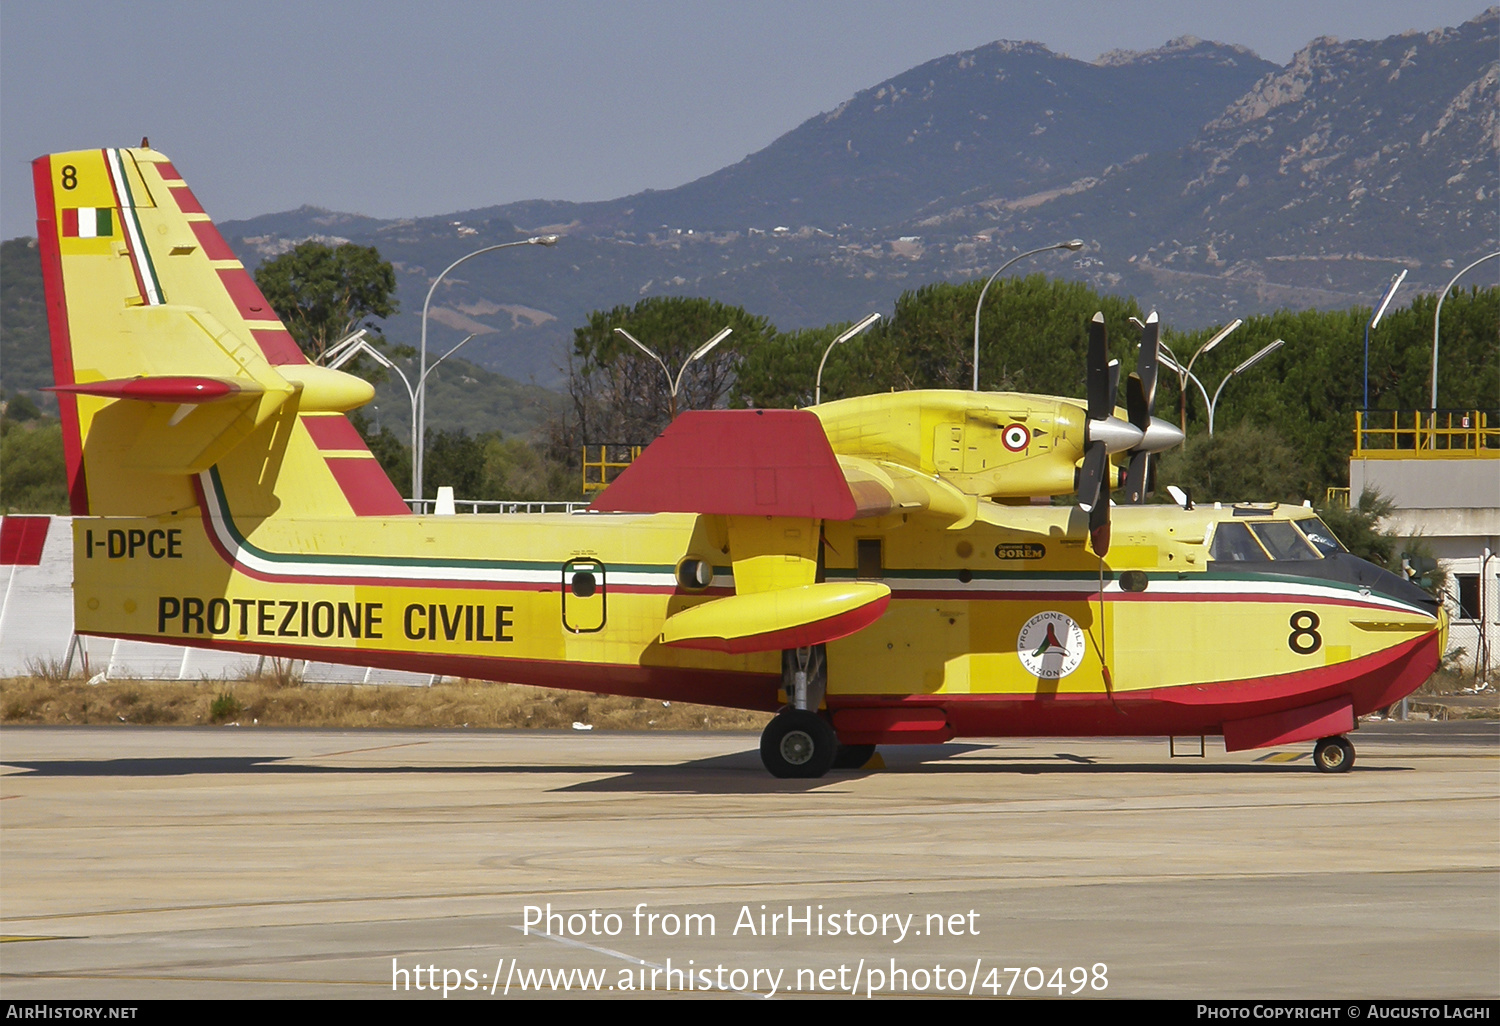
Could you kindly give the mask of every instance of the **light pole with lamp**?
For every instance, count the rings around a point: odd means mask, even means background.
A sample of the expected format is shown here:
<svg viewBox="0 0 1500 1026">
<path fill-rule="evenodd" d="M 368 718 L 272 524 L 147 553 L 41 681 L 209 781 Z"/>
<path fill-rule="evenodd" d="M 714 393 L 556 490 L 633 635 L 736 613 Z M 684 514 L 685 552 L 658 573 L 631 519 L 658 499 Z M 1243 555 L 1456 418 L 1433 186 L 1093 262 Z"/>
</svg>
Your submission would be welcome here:
<svg viewBox="0 0 1500 1026">
<path fill-rule="evenodd" d="M 1439 332 L 1439 321 L 1442 305 L 1447 296 L 1459 279 L 1472 268 L 1488 260 L 1500 257 L 1500 250 L 1481 257 L 1460 270 L 1447 285 L 1440 296 L 1434 316 L 1430 406 L 1435 415 L 1437 407 Z"/>
<path fill-rule="evenodd" d="M 1180 428 L 1186 435 L 1186 391 L 1188 380 L 1193 380 L 1204 394 L 1207 403 L 1207 394 L 1201 383 L 1191 374 L 1191 369 L 1197 358 L 1209 352 L 1242 324 L 1243 320 L 1237 318 L 1218 332 L 1195 352 L 1184 368 L 1179 360 L 1165 342 L 1159 342 L 1159 350 L 1167 358 L 1161 361 L 1179 376 L 1180 412 Z M 1132 322 L 1141 328 L 1145 327 L 1137 318 L 1131 317 Z M 1252 361 L 1259 359 L 1262 354 L 1258 354 Z"/>
<path fill-rule="evenodd" d="M 682 365 L 675 379 L 660 356 L 621 327 L 615 327 L 613 330 L 627 339 L 657 362 L 666 376 L 669 388 L 670 417 L 675 420 L 676 412 L 676 400 L 683 376 L 688 367 L 706 354 L 732 333 L 732 327 L 726 326 L 709 340 L 695 350 Z"/>
<path fill-rule="evenodd" d="M 1084 242 L 1080 239 L 1074 239 L 1024 252 L 1010 259 L 992 274 L 981 291 L 976 307 L 974 336 L 973 375 L 972 390 L 977 392 L 979 388 L 979 362 L 980 314 L 985 296 L 990 286 L 1001 273 L 1022 259 L 1044 252 L 1061 249 L 1076 251 L 1084 247 Z"/>
<path fill-rule="evenodd" d="M 838 336 L 829 344 L 820 362 L 816 378 L 815 389 L 815 405 L 819 405 L 821 401 L 821 378 L 826 361 L 834 348 L 862 333 L 874 324 L 881 318 L 881 314 L 877 312 L 870 314 Z"/>
<path fill-rule="evenodd" d="M 1200 379 L 1190 372 L 1186 371 L 1167 353 L 1158 354 L 1160 362 L 1178 374 L 1181 379 L 1189 380 L 1199 388 L 1208 409 L 1208 430 L 1210 437 L 1213 435 L 1216 404 L 1225 385 L 1237 374 L 1248 369 L 1256 363 L 1285 344 L 1284 339 L 1276 339 L 1237 366 L 1226 375 L 1210 399 Z"/>
<path fill-rule="evenodd" d="M 335 370 L 362 352 L 367 354 L 378 363 L 399 376 L 408 392 L 412 413 L 412 447 L 415 455 L 418 435 L 417 411 L 418 407 L 418 392 L 422 390 L 427 377 L 447 358 L 476 336 L 471 334 L 447 351 L 423 372 L 414 388 L 409 379 L 397 365 L 362 338 L 363 332 L 347 341 L 347 349 L 342 344 L 336 358 L 328 365 Z M 418 508 L 418 512 L 425 510 L 425 499 L 417 490 L 415 457 L 412 472 L 413 502 Z"/>
<path fill-rule="evenodd" d="M 423 451 L 425 447 L 425 382 L 428 374 L 427 359 L 427 326 L 430 303 L 438 285 L 448 273 L 460 264 L 476 256 L 506 248 L 527 245 L 553 246 L 559 240 L 558 235 L 542 235 L 521 240 L 484 247 L 464 255 L 449 265 L 433 280 L 425 299 L 422 313 L 421 326 L 419 372 L 415 395 L 415 407 L 416 437 L 413 448 L 413 497 L 420 501 L 422 497 L 423 471 Z"/>
<path fill-rule="evenodd" d="M 1369 368 L 1369 341 L 1370 333 L 1379 323 L 1386 309 L 1402 281 L 1408 272 L 1404 269 L 1392 277 L 1391 282 L 1371 320 L 1367 325 L 1364 335 L 1364 359 L 1363 410 L 1369 411 L 1369 390 L 1368 386 Z"/>
</svg>

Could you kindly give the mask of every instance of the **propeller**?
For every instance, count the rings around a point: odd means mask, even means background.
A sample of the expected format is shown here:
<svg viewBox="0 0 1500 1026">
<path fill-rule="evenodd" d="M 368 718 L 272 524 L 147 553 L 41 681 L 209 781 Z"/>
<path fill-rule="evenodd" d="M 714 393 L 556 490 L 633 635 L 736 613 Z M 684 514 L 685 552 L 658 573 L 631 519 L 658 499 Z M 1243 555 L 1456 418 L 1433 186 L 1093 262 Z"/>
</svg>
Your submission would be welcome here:
<svg viewBox="0 0 1500 1026">
<path fill-rule="evenodd" d="M 1100 557 L 1107 553 L 1110 539 L 1108 475 L 1110 471 L 1109 454 L 1129 450 L 1140 444 L 1144 436 L 1143 431 L 1114 417 L 1114 394 L 1110 385 L 1117 385 L 1118 365 L 1111 366 L 1107 350 L 1107 333 L 1102 312 L 1096 312 L 1089 324 L 1086 372 L 1087 422 L 1085 453 L 1078 481 L 1077 504 L 1088 516 L 1093 549 Z"/>
<path fill-rule="evenodd" d="M 1170 423 L 1152 416 L 1156 391 L 1159 361 L 1159 321 L 1157 313 L 1152 311 L 1144 324 L 1136 371 L 1129 376 L 1126 387 L 1127 412 L 1131 425 L 1141 432 L 1143 439 L 1132 448 L 1132 455 L 1123 475 L 1122 485 L 1128 504 L 1142 504 L 1154 490 L 1156 454 L 1181 443 L 1183 435 L 1180 429 Z"/>
</svg>

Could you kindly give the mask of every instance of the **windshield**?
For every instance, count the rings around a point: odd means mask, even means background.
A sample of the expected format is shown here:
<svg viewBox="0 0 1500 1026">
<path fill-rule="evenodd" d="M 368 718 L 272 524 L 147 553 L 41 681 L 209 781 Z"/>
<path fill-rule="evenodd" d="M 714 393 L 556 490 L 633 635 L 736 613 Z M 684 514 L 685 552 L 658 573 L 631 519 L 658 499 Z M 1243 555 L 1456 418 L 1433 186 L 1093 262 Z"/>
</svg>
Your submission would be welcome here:
<svg viewBox="0 0 1500 1026">
<path fill-rule="evenodd" d="M 1319 553 L 1310 545 L 1290 522 L 1283 521 L 1252 524 L 1252 530 L 1258 539 L 1275 560 L 1307 560 L 1321 558 Z"/>
<path fill-rule="evenodd" d="M 1217 525 L 1213 537 L 1210 552 L 1210 559 L 1217 561 L 1265 561 L 1269 558 L 1252 536 L 1244 523 L 1238 522 L 1222 522 Z"/>
<path fill-rule="evenodd" d="M 1336 552 L 1347 551 L 1328 527 L 1317 517 L 1297 520 L 1297 525 L 1310 542 L 1325 556 Z"/>
</svg>

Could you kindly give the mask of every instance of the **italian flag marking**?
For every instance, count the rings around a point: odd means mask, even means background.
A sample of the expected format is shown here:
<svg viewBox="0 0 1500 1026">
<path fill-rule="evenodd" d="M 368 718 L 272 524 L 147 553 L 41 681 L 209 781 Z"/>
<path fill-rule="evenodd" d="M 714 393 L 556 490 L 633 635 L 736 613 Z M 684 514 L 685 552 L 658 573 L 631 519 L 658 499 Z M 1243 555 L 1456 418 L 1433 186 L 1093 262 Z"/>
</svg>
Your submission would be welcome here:
<svg viewBox="0 0 1500 1026">
<path fill-rule="evenodd" d="M 64 208 L 62 211 L 63 237 L 90 238 L 105 238 L 114 236 L 114 211 L 110 208 Z"/>
</svg>

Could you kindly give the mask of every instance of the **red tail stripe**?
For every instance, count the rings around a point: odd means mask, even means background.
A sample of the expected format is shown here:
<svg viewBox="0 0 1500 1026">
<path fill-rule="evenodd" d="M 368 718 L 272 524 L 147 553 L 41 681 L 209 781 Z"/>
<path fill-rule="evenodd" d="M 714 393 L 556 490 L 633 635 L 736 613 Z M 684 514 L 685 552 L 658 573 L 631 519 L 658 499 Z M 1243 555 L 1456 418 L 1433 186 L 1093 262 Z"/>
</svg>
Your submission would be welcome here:
<svg viewBox="0 0 1500 1026">
<path fill-rule="evenodd" d="M 235 255 L 211 221 L 195 221 L 190 223 L 193 230 L 204 250 L 205 255 L 211 260 L 231 260 L 236 259 Z"/>
<path fill-rule="evenodd" d="M 176 201 L 180 210 L 186 214 L 201 214 L 206 213 L 190 188 L 184 185 L 172 187 L 168 189 Z"/>
<path fill-rule="evenodd" d="M 218 270 L 222 282 L 241 315 L 247 320 L 273 320 L 278 316 L 258 288 L 250 274 L 242 268 Z"/>
<path fill-rule="evenodd" d="M 283 327 L 273 329 L 252 329 L 251 333 L 269 363 L 275 366 L 294 364 L 304 364 L 308 362 L 293 337 Z"/>
<path fill-rule="evenodd" d="M 38 215 L 38 242 L 44 282 L 55 384 L 72 384 L 75 380 L 57 226 L 54 220 L 56 208 L 52 180 L 51 156 L 36 159 L 33 163 L 34 188 Z M 75 515 L 89 515 L 88 499 L 76 398 L 68 394 L 59 394 L 58 398 L 64 446 L 70 510 Z"/>
<path fill-rule="evenodd" d="M 386 476 L 379 463 L 372 457 L 341 458 L 333 457 L 325 460 L 356 516 L 385 516 L 409 514 L 409 508 Z"/>
<path fill-rule="evenodd" d="M 304 416 L 301 421 L 307 429 L 314 442 L 320 450 L 349 450 L 368 451 L 363 439 L 347 418 L 341 415 L 328 416 Z"/>
</svg>

